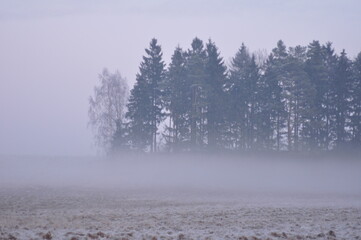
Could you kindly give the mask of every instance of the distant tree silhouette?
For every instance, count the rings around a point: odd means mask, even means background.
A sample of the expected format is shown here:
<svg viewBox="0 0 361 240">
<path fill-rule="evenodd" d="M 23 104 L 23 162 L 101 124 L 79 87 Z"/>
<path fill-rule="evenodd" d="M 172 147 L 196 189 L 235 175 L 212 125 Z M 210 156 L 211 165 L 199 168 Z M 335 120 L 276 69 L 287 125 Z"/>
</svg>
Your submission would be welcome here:
<svg viewBox="0 0 361 240">
<path fill-rule="evenodd" d="M 156 39 L 152 39 L 140 65 L 135 84 L 131 92 L 125 115 L 125 107 L 127 96 L 127 85 L 119 73 L 111 74 L 105 69 L 100 76 L 101 84 L 95 88 L 95 96 L 90 98 L 89 118 L 95 132 L 97 142 L 108 150 L 117 151 L 130 148 L 136 150 L 155 152 L 162 148 L 171 152 L 188 151 L 219 151 L 223 150 L 244 151 L 305 151 L 316 152 L 332 150 L 361 149 L 361 52 L 353 62 L 348 58 L 344 49 L 338 56 L 329 41 L 322 46 L 319 41 L 313 41 L 307 46 L 287 47 L 281 39 L 267 58 L 260 59 L 258 55 L 250 53 L 243 43 L 231 61 L 228 70 L 215 43 L 209 40 L 205 46 L 200 38 L 194 38 L 189 49 L 184 51 L 178 46 L 174 51 L 167 70 L 162 59 L 162 50 Z"/>
<path fill-rule="evenodd" d="M 97 145 L 107 152 L 111 151 L 115 146 L 116 142 L 120 141 L 119 137 L 121 137 L 118 133 L 124 126 L 125 122 L 124 123 L 126 109 L 126 105 L 128 94 L 128 86 L 126 80 L 122 78 L 119 72 L 111 73 L 106 68 L 99 76 L 100 84 L 94 87 L 94 95 L 89 97 L 89 108 L 88 113 L 89 117 L 89 121 L 94 133 Z M 114 136 L 117 132 L 117 140 L 114 143 Z M 126 142 L 122 142 L 121 145 L 126 145 Z"/>
</svg>

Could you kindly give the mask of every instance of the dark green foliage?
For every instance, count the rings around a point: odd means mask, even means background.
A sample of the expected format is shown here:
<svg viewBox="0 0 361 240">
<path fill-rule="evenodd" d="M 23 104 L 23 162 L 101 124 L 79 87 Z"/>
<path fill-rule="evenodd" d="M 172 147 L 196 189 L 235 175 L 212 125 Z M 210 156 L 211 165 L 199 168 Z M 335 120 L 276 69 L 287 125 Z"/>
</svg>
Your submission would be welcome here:
<svg viewBox="0 0 361 240">
<path fill-rule="evenodd" d="M 189 85 L 187 81 L 186 60 L 185 52 L 183 52 L 181 48 L 177 47 L 174 52 L 168 70 L 167 76 L 162 86 L 164 90 L 164 99 L 165 107 L 168 111 L 169 123 L 166 128 L 166 132 L 164 134 L 168 147 L 169 151 L 179 151 L 187 149 L 189 141 L 189 117 L 188 115 L 191 104 L 191 97 Z"/>
<path fill-rule="evenodd" d="M 351 118 L 350 126 L 352 130 L 351 133 L 351 140 L 355 148 L 361 149 L 361 53 L 359 53 L 353 64 L 352 68 L 352 72 L 351 95 L 351 103 L 350 101 L 351 109 L 350 119 Z"/>
<path fill-rule="evenodd" d="M 161 50 L 156 39 L 152 40 L 136 77 L 136 83 L 129 98 L 127 117 L 128 123 L 119 123 L 113 137 L 112 148 L 125 150 L 130 148 L 154 152 L 158 150 L 157 143 L 164 143 L 165 149 L 172 152 L 185 151 L 214 151 L 225 150 L 248 151 L 316 151 L 337 150 L 352 146 L 361 148 L 361 52 L 353 62 L 347 58 L 345 50 L 338 56 L 329 42 L 322 46 L 317 40 L 312 42 L 307 46 L 288 47 L 280 40 L 265 61 L 255 61 L 259 55 L 251 54 L 243 43 L 232 60 L 228 71 L 216 45 L 210 39 L 205 47 L 203 41 L 195 37 L 189 50 L 184 51 L 178 46 L 174 52 L 166 73 Z M 164 129 L 161 140 L 157 139 L 159 129 Z"/>
<path fill-rule="evenodd" d="M 189 89 L 191 94 L 191 104 L 188 113 L 190 124 L 190 149 L 193 151 L 198 151 L 204 149 L 206 141 L 206 123 L 205 125 L 206 118 L 205 114 L 206 110 L 206 101 L 205 88 L 206 72 L 205 68 L 206 64 L 206 58 L 207 58 L 203 43 L 200 39 L 196 38 L 192 41 L 191 48 L 187 53 L 186 69 L 187 75 L 187 81 L 189 85 Z"/>
<path fill-rule="evenodd" d="M 335 105 L 336 91 L 337 91 L 336 86 L 336 70 L 338 58 L 334 51 L 330 42 L 325 44 L 327 45 L 322 46 L 323 50 L 323 55 L 327 78 L 325 85 L 324 106 L 324 110 L 325 116 L 324 114 L 325 134 L 325 149 L 331 149 L 335 145 L 336 133 L 336 116 L 337 110 Z"/>
<path fill-rule="evenodd" d="M 263 91 L 263 111 L 265 120 L 264 121 L 264 127 L 269 126 L 269 130 L 265 129 L 267 134 L 265 138 L 266 149 L 272 149 L 274 148 L 278 150 L 282 149 L 282 142 L 284 133 L 282 130 L 285 126 L 286 113 L 285 108 L 285 100 L 283 97 L 282 83 L 286 74 L 286 68 L 285 70 L 287 56 L 286 47 L 280 39 L 277 44 L 277 48 L 274 48 L 268 59 L 266 63 L 265 72 L 263 76 L 262 76 L 264 84 Z"/>
<path fill-rule="evenodd" d="M 160 85 L 164 79 L 165 75 L 165 65 L 162 59 L 162 54 L 160 45 L 158 45 L 156 39 L 152 39 L 150 43 L 149 49 L 145 49 L 147 55 L 143 57 L 143 61 L 140 65 L 139 72 L 136 78 L 136 84 L 132 90 L 128 105 L 128 109 L 127 118 L 129 119 L 130 131 L 133 148 L 140 150 L 143 150 L 149 146 L 151 152 L 157 152 L 157 131 L 159 123 L 163 120 L 164 114 L 162 111 L 163 106 L 162 99 L 162 93 Z"/>
<path fill-rule="evenodd" d="M 305 124 L 305 128 L 303 132 L 304 141 L 311 151 L 315 151 L 322 150 L 326 149 L 325 142 L 326 136 L 325 123 L 324 119 L 326 114 L 325 113 L 325 99 L 327 83 L 327 70 L 325 64 L 323 60 L 323 52 L 320 44 L 318 41 L 314 41 L 309 44 L 307 52 L 306 71 L 311 82 L 311 88 L 314 88 L 315 93 L 310 100 L 310 104 L 309 108 L 310 114 Z"/>
<path fill-rule="evenodd" d="M 249 123 L 250 113 L 249 104 L 254 93 L 252 89 L 254 85 L 251 81 L 250 75 L 252 74 L 254 65 L 252 63 L 252 59 L 245 45 L 243 44 L 232 60 L 230 68 L 230 75 L 226 86 L 228 97 L 228 104 L 229 108 L 227 116 L 227 122 L 228 120 L 230 134 L 229 135 L 230 139 L 228 140 L 232 145 L 229 147 L 241 150 L 245 150 L 250 148 L 253 140 L 249 135 L 251 131 L 247 127 Z"/>
<path fill-rule="evenodd" d="M 351 97 L 350 93 L 351 89 L 351 63 L 347 57 L 344 49 L 338 59 L 336 68 L 335 79 L 335 93 L 334 97 L 335 101 L 334 102 L 336 110 L 336 148 L 340 149 L 345 147 L 345 144 L 348 139 L 348 134 L 346 130 L 348 124 L 350 109 L 351 105 L 350 104 Z"/>
<path fill-rule="evenodd" d="M 151 144 L 152 138 L 152 125 L 150 113 L 150 109 L 152 108 L 148 86 L 145 79 L 139 73 L 137 76 L 137 81 L 134 87 L 131 91 L 128 106 L 127 104 L 128 110 L 126 116 L 129 120 L 130 134 L 133 148 L 139 150 L 143 150 Z"/>
<path fill-rule="evenodd" d="M 287 66 L 289 83 L 284 88 L 286 92 L 286 97 L 285 95 L 287 110 L 287 146 L 289 151 L 303 151 L 308 149 L 307 140 L 308 136 L 303 134 L 307 130 L 308 122 L 312 117 L 312 101 L 315 97 L 316 91 L 310 80 L 305 68 L 306 54 L 306 48 L 297 45 L 295 48 L 290 48 L 290 52 Z"/>
<path fill-rule="evenodd" d="M 223 134 L 223 130 L 224 122 L 225 118 L 223 110 L 225 103 L 226 105 L 225 98 L 224 89 L 226 78 L 226 68 L 222 59 L 215 44 L 210 39 L 206 47 L 207 58 L 205 66 L 206 76 L 205 89 L 206 101 L 207 105 L 206 108 L 206 116 L 208 148 L 211 150 L 216 150 L 222 148 Z"/>
</svg>

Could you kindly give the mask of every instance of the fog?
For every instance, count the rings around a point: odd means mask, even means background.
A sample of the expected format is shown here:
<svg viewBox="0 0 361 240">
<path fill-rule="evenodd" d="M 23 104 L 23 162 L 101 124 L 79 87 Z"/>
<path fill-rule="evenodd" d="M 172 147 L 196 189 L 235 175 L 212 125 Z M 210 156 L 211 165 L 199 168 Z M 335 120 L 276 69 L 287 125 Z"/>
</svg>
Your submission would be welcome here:
<svg viewBox="0 0 361 240">
<path fill-rule="evenodd" d="M 131 156 L 110 160 L 97 156 L 93 135 L 88 127 L 88 99 L 98 81 L 98 75 L 105 66 L 112 71 L 119 70 L 132 87 L 144 50 L 152 37 L 157 37 L 162 47 L 165 62 L 169 63 L 171 54 L 177 45 L 187 49 L 195 35 L 204 40 L 213 38 L 227 64 L 243 42 L 253 51 L 262 50 L 270 52 L 280 38 L 287 46 L 306 45 L 313 40 L 332 41 L 337 53 L 345 47 L 351 59 L 360 52 L 361 32 L 355 30 L 354 22 L 361 22 L 360 1 L 284 1 L 180 1 L 159 0 L 150 2 L 142 0 L 128 2 L 122 1 L 58 1 L 51 3 L 43 0 L 29 1 L 16 0 L 12 1 L 0 1 L 0 35 L 2 43 L 0 47 L 0 186 L 73 186 L 128 189 L 155 189 L 160 188 L 242 191 L 299 192 L 319 193 L 326 192 L 360 194 L 360 162 L 337 159 L 329 160 L 303 159 L 239 157 L 233 156 L 199 156 L 183 155 L 170 157 L 166 155 L 146 156 Z"/>
<path fill-rule="evenodd" d="M 240 157 L 223 155 L 213 156 L 208 155 L 194 156 L 185 154 L 176 156 L 161 155 L 155 156 L 131 155 L 123 159 L 115 158 L 105 158 L 33 157 L 2 157 L 0 161 L 0 184 L 1 188 L 16 187 L 86 188 L 105 190 L 129 191 L 176 194 L 197 192 L 201 194 L 209 192 L 233 194 L 261 193 L 265 194 L 270 193 L 274 195 L 304 195 L 311 194 L 322 195 L 326 194 L 352 196 L 361 196 L 361 162 L 357 160 L 326 159 L 322 160 L 298 158 L 294 159 L 282 157 L 262 157 L 248 156 Z"/>
<path fill-rule="evenodd" d="M 151 38 L 156 37 L 162 46 L 165 61 L 169 63 L 170 56 L 177 45 L 187 49 L 195 35 L 204 40 L 211 38 L 219 48 L 227 63 L 243 42 L 253 51 L 265 48 L 269 53 L 280 38 L 287 46 L 306 45 L 315 39 L 325 42 L 332 41 L 338 53 L 345 47 L 351 59 L 360 52 L 361 34 L 354 25 L 361 21 L 360 10 L 360 1 L 355 0 L 339 1 L 335 0 L 305 1 L 237 1 L 233 0 L 221 1 L 170 1 L 166 0 L 148 1 L 143 0 L 131 1 L 52 1 L 38 0 L 32 1 L 14 0 L 12 1 L 0 1 L 0 115 L 0 154 L 34 155 L 90 155 L 96 153 L 92 136 L 87 126 L 88 98 L 98 80 L 98 74 L 107 66 L 112 72 L 118 69 L 122 75 L 128 79 L 130 86 L 134 83 L 139 64 Z"/>
<path fill-rule="evenodd" d="M 66 0 L 0 0 L 0 239 L 128 239 L 168 239 L 337 239 L 361 239 L 361 157 L 347 152 L 348 148 L 342 148 L 343 139 L 337 125 L 331 134 L 322 136 L 322 141 L 337 131 L 337 138 L 332 137 L 338 148 L 322 145 L 324 152 L 311 151 L 314 146 L 310 144 L 310 152 L 301 152 L 293 148 L 289 133 L 286 146 L 286 133 L 277 125 L 277 133 L 283 136 L 275 151 L 267 153 L 253 151 L 253 137 L 244 142 L 242 149 L 222 153 L 214 152 L 209 129 L 207 141 L 198 144 L 206 149 L 197 148 L 197 119 L 190 127 L 191 136 L 183 153 L 171 141 L 169 146 L 163 145 L 172 134 L 162 131 L 152 139 L 152 146 L 139 146 L 122 129 L 124 123 L 115 118 L 116 131 L 109 134 L 101 149 L 95 146 L 97 135 L 91 131 L 95 121 L 89 121 L 89 99 L 99 82 L 99 75 L 106 67 L 111 74 L 118 71 L 125 80 L 121 83 L 132 89 L 144 55 L 151 39 L 156 38 L 161 47 L 167 69 L 175 48 L 189 49 L 195 36 L 205 42 L 211 38 L 228 68 L 233 58 L 243 42 L 250 53 L 258 52 L 260 58 L 269 54 L 280 39 L 289 47 L 306 46 L 315 39 L 322 44 L 331 41 L 337 55 L 345 48 L 348 59 L 353 60 L 361 50 L 361 33 L 356 26 L 361 22 L 361 0 L 262 0 L 258 1 L 246 0 L 134 0 L 130 1 Z M 347 108 L 348 117 L 343 124 L 345 128 L 356 129 L 355 112 Z M 197 99 L 197 89 L 191 84 L 192 96 Z M 341 112 L 338 108 L 326 122 L 335 117 Z M 232 138 L 231 147 L 243 142 Z M 167 130 L 166 122 L 167 118 L 158 128 Z M 98 129 L 109 132 L 109 125 Z M 108 112 L 101 120 L 110 119 Z M 115 155 L 124 150 L 129 154 Z M 143 147 L 151 152 L 142 153 Z M 288 125 L 288 133 L 294 129 Z M 203 123 L 198 126 L 203 131 Z"/>
</svg>

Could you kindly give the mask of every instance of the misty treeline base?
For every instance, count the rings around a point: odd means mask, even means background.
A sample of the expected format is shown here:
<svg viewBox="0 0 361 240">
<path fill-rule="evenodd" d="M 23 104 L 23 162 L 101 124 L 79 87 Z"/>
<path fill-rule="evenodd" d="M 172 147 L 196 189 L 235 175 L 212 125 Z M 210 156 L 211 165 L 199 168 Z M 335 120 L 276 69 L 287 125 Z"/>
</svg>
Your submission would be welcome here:
<svg viewBox="0 0 361 240">
<path fill-rule="evenodd" d="M 268 56 L 258 53 L 251 54 L 243 43 L 227 68 L 215 43 L 210 40 L 204 45 L 202 40 L 195 38 L 191 44 L 191 48 L 185 51 L 179 47 L 175 49 L 168 68 L 162 59 L 162 50 L 156 39 L 152 39 L 140 65 L 135 84 L 131 91 L 127 104 L 122 104 L 126 96 L 112 97 L 100 116 L 104 126 L 109 128 L 102 145 L 107 152 L 114 153 L 122 151 L 144 151 L 151 152 L 164 151 L 177 152 L 228 151 L 290 151 L 315 152 L 332 150 L 361 149 L 361 52 L 354 61 L 349 59 L 344 50 L 339 54 L 335 53 L 331 43 L 321 45 L 318 40 L 311 42 L 307 47 L 299 46 L 287 48 L 281 40 Z M 116 118 L 110 119 L 111 112 L 114 107 L 121 108 Z M 108 73 L 106 77 L 125 82 L 119 75 L 113 75 Z"/>
</svg>

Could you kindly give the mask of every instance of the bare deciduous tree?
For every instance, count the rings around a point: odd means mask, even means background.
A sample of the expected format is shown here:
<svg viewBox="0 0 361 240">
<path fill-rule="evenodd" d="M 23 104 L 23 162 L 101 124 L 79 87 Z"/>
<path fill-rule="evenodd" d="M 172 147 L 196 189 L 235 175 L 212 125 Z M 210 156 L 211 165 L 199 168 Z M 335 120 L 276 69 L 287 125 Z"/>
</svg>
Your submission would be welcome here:
<svg viewBox="0 0 361 240">
<path fill-rule="evenodd" d="M 106 151 L 107 153 L 110 149 L 112 144 L 113 138 L 118 126 L 124 122 L 126 105 L 128 97 L 129 88 L 125 78 L 122 78 L 119 72 L 111 73 L 105 68 L 99 76 L 100 85 L 94 87 L 94 95 L 89 97 L 89 108 L 88 112 L 89 118 L 89 124 L 92 128 L 95 136 L 97 146 Z"/>
</svg>

